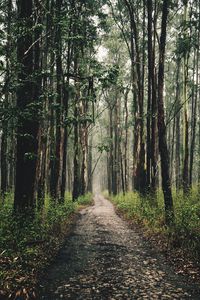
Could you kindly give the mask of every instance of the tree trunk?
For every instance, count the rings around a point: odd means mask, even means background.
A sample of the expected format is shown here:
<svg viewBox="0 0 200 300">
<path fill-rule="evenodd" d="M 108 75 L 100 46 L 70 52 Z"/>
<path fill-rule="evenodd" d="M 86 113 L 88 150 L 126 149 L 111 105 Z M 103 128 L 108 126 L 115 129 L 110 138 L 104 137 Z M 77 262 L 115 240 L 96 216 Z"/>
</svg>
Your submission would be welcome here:
<svg viewBox="0 0 200 300">
<path fill-rule="evenodd" d="M 180 60 L 181 59 L 177 58 L 177 64 L 176 83 L 176 107 L 175 111 L 176 115 L 175 119 L 176 125 L 176 145 L 175 162 L 175 166 L 176 184 L 176 189 L 177 191 L 180 189 L 181 185 L 181 177 L 180 173 L 181 167 L 181 157 L 180 159 L 181 151 L 180 132 L 180 105 L 181 107 L 180 100 L 180 85 L 179 81 L 180 69 Z"/>
<path fill-rule="evenodd" d="M 23 29 L 27 28 L 26 34 L 19 36 L 17 43 L 17 58 L 20 69 L 18 75 L 18 79 L 21 84 L 18 88 L 17 93 L 17 107 L 20 113 L 18 117 L 17 132 L 17 151 L 16 155 L 17 159 L 16 164 L 16 180 L 15 189 L 14 206 L 16 210 L 22 210 L 28 207 L 33 208 L 35 205 L 34 188 L 36 176 L 36 165 L 38 149 L 37 135 L 38 135 L 37 99 L 33 98 L 35 94 L 34 89 L 37 88 L 31 78 L 34 70 L 33 61 L 33 39 L 31 30 L 33 25 L 33 7 L 32 0 L 19 0 L 17 4 L 18 12 L 18 23 L 20 27 L 19 30 L 23 28 L 21 24 L 24 24 Z"/>
<path fill-rule="evenodd" d="M 75 97 L 74 117 L 74 153 L 73 178 L 73 190 L 72 195 L 73 201 L 76 201 L 80 195 L 81 191 L 80 180 L 80 167 L 79 162 L 80 158 L 79 143 L 79 124 L 79 111 L 80 91 L 80 83 L 75 81 L 76 94 Z M 74 54 L 76 55 L 74 63 L 74 71 L 76 75 L 78 68 L 78 53 Z"/>
<path fill-rule="evenodd" d="M 92 172 L 93 168 L 93 148 L 92 150 L 93 144 L 93 137 L 92 134 L 90 138 L 89 138 L 88 157 L 88 192 L 91 192 L 92 194 L 93 188 L 93 176 Z"/>
<path fill-rule="evenodd" d="M 165 216 L 166 224 L 168 225 L 172 224 L 174 220 L 173 201 L 171 187 L 171 183 L 169 171 L 169 156 L 166 137 L 166 127 L 165 123 L 163 91 L 164 87 L 164 68 L 165 60 L 166 38 L 167 19 L 168 17 L 168 0 L 163 1 L 162 17 L 161 34 L 160 38 L 159 53 L 159 61 L 158 84 L 158 124 L 159 144 L 159 148 L 161 160 L 162 185 L 164 197 L 165 207 Z"/>
<path fill-rule="evenodd" d="M 62 174 L 61 193 L 61 198 L 63 202 L 64 200 L 66 187 L 67 173 L 67 156 L 68 136 L 68 128 L 66 123 L 64 126 L 64 135 L 63 154 L 63 159 Z M 68 117 L 69 101 L 69 95 L 70 79 L 68 74 L 66 81 L 64 91 L 64 119 Z M 69 31 L 69 37 L 67 53 L 67 72 L 69 75 L 70 70 L 71 58 L 70 52 L 71 54 L 71 42 L 70 40 L 72 28 L 72 23 L 71 25 L 72 20 L 70 20 Z"/>
<path fill-rule="evenodd" d="M 129 136 L 128 129 L 128 98 L 129 90 L 127 87 L 127 91 L 126 89 L 124 97 L 125 105 L 125 134 L 124 151 L 124 178 L 125 192 L 128 192 L 129 186 L 129 179 L 128 162 L 128 134 Z"/>
<path fill-rule="evenodd" d="M 186 50 L 184 54 L 183 69 L 183 97 L 184 113 L 183 118 L 184 122 L 183 129 L 184 130 L 183 135 L 184 140 L 183 143 L 184 154 L 183 161 L 183 190 L 186 195 L 189 191 L 189 131 L 188 110 L 188 61 L 188 55 L 189 55 L 187 51 Z M 187 1 L 185 1 L 184 8 L 184 20 L 186 23 L 187 19 Z M 184 28 L 184 35 L 186 39 L 186 28 Z"/>
<path fill-rule="evenodd" d="M 195 59 L 196 66 L 196 70 L 194 64 L 194 69 L 193 74 L 194 72 L 193 84 L 194 86 L 194 79 L 196 76 L 196 84 L 193 88 L 192 107 L 193 105 L 192 114 L 192 126 L 191 124 L 192 135 L 190 149 L 190 161 L 189 176 L 189 180 L 190 188 L 192 188 L 193 176 L 193 171 L 194 157 L 195 145 L 196 137 L 197 117 L 197 110 L 198 96 L 199 76 L 199 52 L 200 36 L 200 32 L 199 30 L 198 33 L 198 45 L 196 53 L 196 61 Z M 199 25 L 199 29 L 200 31 L 200 23 Z M 195 77 L 195 73 L 196 71 L 196 75 Z"/>
<path fill-rule="evenodd" d="M 7 155 L 8 157 L 8 122 L 6 119 L 2 121 L 2 128 L 1 149 L 1 195 L 3 199 L 8 189 L 8 163 L 9 161 Z M 6 31 L 7 40 L 6 49 L 6 69 L 5 82 L 9 82 L 10 80 L 10 71 L 11 41 L 11 36 L 10 38 L 11 32 L 11 18 L 12 6 L 12 2 L 13 1 L 9 0 L 7 2 L 6 23 L 7 26 Z M 9 102 L 9 93 L 8 89 L 6 89 L 5 93 L 4 106 L 6 112 L 8 110 Z"/>
<path fill-rule="evenodd" d="M 152 45 L 152 31 L 153 17 L 152 19 L 153 7 L 152 0 L 148 0 L 147 3 L 148 24 L 148 91 L 147 112 L 147 188 L 150 192 L 151 180 L 151 117 L 152 97 L 152 76 L 153 70 L 152 72 L 153 64 L 153 59 L 152 50 L 153 52 Z"/>
<path fill-rule="evenodd" d="M 74 172 L 73 189 L 73 201 L 76 201 L 80 195 L 80 178 L 79 161 L 79 131 L 78 118 L 78 114 L 77 101 L 75 105 L 76 105 L 74 113 L 75 122 L 74 127 L 74 168 Z"/>
<path fill-rule="evenodd" d="M 56 50 L 55 48 L 56 66 L 56 92 L 57 90 L 56 102 L 57 106 L 56 111 L 56 147 L 55 158 L 54 179 L 52 183 L 53 185 L 52 189 L 53 191 L 53 197 L 57 200 L 61 201 L 61 191 L 62 169 L 62 164 L 63 130 L 62 124 L 61 124 L 63 104 L 63 81 L 62 58 L 62 34 L 60 21 L 61 15 L 62 4 L 62 0 L 56 0 L 56 23 L 55 40 L 55 44 Z"/>
<path fill-rule="evenodd" d="M 114 148 L 113 143 L 114 145 L 113 138 L 113 107 L 110 107 L 109 116 L 109 121 L 110 129 L 109 127 L 110 133 L 110 147 L 109 164 L 109 173 L 111 185 L 111 193 L 114 193 L 115 188 L 114 185 L 115 184 L 114 181 Z"/>
<path fill-rule="evenodd" d="M 134 9 L 133 4 L 126 0 L 124 0 L 126 7 L 127 7 L 130 19 L 131 33 L 131 59 L 132 69 L 131 76 L 132 74 L 133 87 L 136 91 L 136 93 L 133 98 L 134 98 L 134 117 L 135 121 L 134 130 L 134 140 L 133 175 L 133 184 L 135 189 L 142 193 L 146 190 L 145 156 L 144 134 L 144 130 L 143 115 L 144 109 L 143 104 L 144 100 L 143 85 L 143 76 L 142 71 L 144 71 L 143 64 L 140 54 L 139 39 L 138 30 L 135 19 L 135 13 Z M 145 15 L 145 7 L 143 13 Z"/>
</svg>

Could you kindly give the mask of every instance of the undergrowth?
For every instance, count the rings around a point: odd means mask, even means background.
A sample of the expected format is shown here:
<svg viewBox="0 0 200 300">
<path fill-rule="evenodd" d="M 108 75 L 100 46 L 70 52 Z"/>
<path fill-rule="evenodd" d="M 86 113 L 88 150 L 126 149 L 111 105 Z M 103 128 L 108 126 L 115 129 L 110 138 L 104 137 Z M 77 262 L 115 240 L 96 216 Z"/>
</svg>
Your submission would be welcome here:
<svg viewBox="0 0 200 300">
<path fill-rule="evenodd" d="M 200 197 L 197 188 L 193 188 L 186 198 L 183 194 L 183 192 L 173 192 L 175 219 L 175 223 L 173 227 L 167 228 L 164 221 L 164 203 L 162 191 L 158 191 L 155 200 L 150 197 L 142 197 L 137 193 L 130 192 L 125 195 L 121 194 L 111 197 L 117 208 L 120 211 L 124 214 L 126 218 L 142 224 L 146 226 L 146 228 L 154 233 L 159 233 L 165 236 L 173 247 L 183 248 L 190 251 L 191 254 L 199 259 L 200 253 Z"/>
<path fill-rule="evenodd" d="M 3 293 L 12 291 L 15 287 L 27 284 L 33 286 L 36 280 L 37 274 L 49 264 L 49 262 L 61 246 L 64 240 L 70 223 L 75 212 L 81 208 L 92 203 L 92 195 L 88 194 L 79 198 L 77 202 L 73 202 L 72 199 L 71 194 L 67 193 L 65 198 L 65 202 L 61 204 L 56 203 L 48 198 L 45 199 L 45 203 L 43 208 L 39 210 L 35 210 L 34 214 L 30 215 L 26 214 L 22 215 L 13 214 L 13 198 L 11 194 L 8 194 L 4 202 L 0 207 L 0 290 L 0 298 Z"/>
</svg>

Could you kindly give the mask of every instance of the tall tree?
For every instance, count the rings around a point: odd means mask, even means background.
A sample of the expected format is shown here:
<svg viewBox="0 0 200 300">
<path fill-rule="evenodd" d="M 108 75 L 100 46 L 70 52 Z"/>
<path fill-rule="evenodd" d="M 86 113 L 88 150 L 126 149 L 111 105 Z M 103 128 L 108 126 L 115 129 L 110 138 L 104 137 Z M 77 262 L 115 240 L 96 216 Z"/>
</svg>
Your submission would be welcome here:
<svg viewBox="0 0 200 300">
<path fill-rule="evenodd" d="M 1 156 L 1 194 L 3 198 L 8 189 L 8 162 L 9 164 L 8 155 L 8 122 L 6 116 L 2 122 L 2 127 L 1 148 L 1 152 L 0 150 Z M 7 86 L 10 81 L 11 73 L 10 75 L 11 62 L 10 64 L 11 58 L 11 26 L 12 18 L 11 20 L 12 14 L 12 2 L 13 1 L 9 0 L 7 1 L 6 12 L 6 37 L 7 41 L 6 48 L 6 64 L 5 68 L 6 68 L 5 82 L 6 86 Z M 8 87 L 6 87 L 5 92 L 4 106 L 5 112 L 8 111 L 9 103 L 9 91 Z"/>
<path fill-rule="evenodd" d="M 134 129 L 134 153 L 133 180 L 135 189 L 142 193 L 145 191 L 146 180 L 145 163 L 145 156 L 144 133 L 144 126 L 143 122 L 144 120 L 143 116 L 144 112 L 144 104 L 143 81 L 142 79 L 144 70 L 142 66 L 144 62 L 142 60 L 140 50 L 140 43 L 138 30 L 136 21 L 135 12 L 135 8 L 133 2 L 128 0 L 124 0 L 125 5 L 128 11 L 130 22 L 130 40 L 131 38 L 130 45 L 131 43 L 130 51 L 132 67 L 132 71 L 133 89 L 137 90 L 134 94 L 134 124 L 135 122 Z"/>
<path fill-rule="evenodd" d="M 19 70 L 18 73 L 18 80 L 19 84 L 17 90 L 17 103 L 18 113 L 17 136 L 16 170 L 16 176 L 15 193 L 14 206 L 17 211 L 26 208 L 31 208 L 35 206 L 35 200 L 34 189 L 36 178 L 36 165 L 38 150 L 38 139 L 37 141 L 38 133 L 38 100 L 36 94 L 37 85 L 35 84 L 34 77 L 34 67 L 38 62 L 38 56 L 34 58 L 34 53 L 33 20 L 33 4 L 32 0 L 19 0 L 17 3 L 18 25 L 17 57 Z"/>
<path fill-rule="evenodd" d="M 181 58 L 177 57 L 177 63 L 176 61 L 177 66 L 176 77 L 176 103 L 175 108 L 176 114 L 175 118 L 176 122 L 176 147 L 175 160 L 176 158 L 175 165 L 176 184 L 176 189 L 178 190 L 180 189 L 182 180 L 181 179 L 181 159 L 180 155 L 181 151 L 181 137 L 180 120 L 181 116 L 180 109 L 181 105 L 180 100 L 180 84 L 179 80 L 180 74 L 180 59 Z"/>
<path fill-rule="evenodd" d="M 167 26 L 167 22 L 169 10 L 169 4 L 168 0 L 163 0 L 162 17 L 161 31 L 159 49 L 159 60 L 158 83 L 158 124 L 159 144 L 159 148 L 161 160 L 162 185 L 164 197 L 165 207 L 165 214 L 166 222 L 168 225 L 172 223 L 174 219 L 173 202 L 171 187 L 171 184 L 169 168 L 169 156 L 167 144 L 166 133 L 165 117 L 164 108 L 164 98 L 163 94 L 164 86 L 164 77 L 165 55 L 166 46 Z"/>
<path fill-rule="evenodd" d="M 187 48 L 187 46 L 183 54 L 183 95 L 184 115 L 184 119 L 183 117 L 184 123 L 184 128 L 183 126 L 184 131 L 183 135 L 184 141 L 184 148 L 183 146 L 184 151 L 184 155 L 183 160 L 184 158 L 183 165 L 183 189 L 185 194 L 188 193 L 189 189 L 189 131 L 188 110 L 188 68 L 189 52 Z M 184 40 L 188 39 L 187 30 L 187 16 L 188 12 L 187 8 L 188 4 L 188 0 L 184 0 L 183 2 L 184 6 L 184 15 L 183 19 L 184 25 L 183 23 L 184 35 Z"/>
<path fill-rule="evenodd" d="M 52 171 L 52 181 L 51 194 L 53 198 L 57 199 L 61 199 L 61 191 L 62 169 L 62 149 L 63 145 L 62 136 L 62 128 L 61 121 L 62 117 L 63 99 L 63 77 L 62 54 L 62 35 L 61 18 L 62 0 L 56 0 L 56 4 L 55 9 L 56 11 L 55 16 L 56 20 L 55 29 L 55 51 L 56 73 L 56 111 L 55 115 L 56 119 L 55 124 L 55 130 L 56 134 L 55 143 L 55 150 L 54 167 Z"/>
</svg>

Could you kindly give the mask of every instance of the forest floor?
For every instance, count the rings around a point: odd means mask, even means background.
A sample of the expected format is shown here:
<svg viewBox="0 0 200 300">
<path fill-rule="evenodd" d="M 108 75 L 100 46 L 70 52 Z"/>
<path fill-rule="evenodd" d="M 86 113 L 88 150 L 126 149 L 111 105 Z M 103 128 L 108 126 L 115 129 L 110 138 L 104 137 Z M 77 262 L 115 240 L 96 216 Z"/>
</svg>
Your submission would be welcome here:
<svg viewBox="0 0 200 300">
<path fill-rule="evenodd" d="M 176 274 L 165 257 L 156 250 L 154 246 L 143 237 L 142 232 L 135 228 L 130 227 L 127 222 L 121 219 L 115 212 L 113 205 L 107 200 L 100 195 L 96 195 L 94 206 L 86 208 L 80 212 L 80 216 L 71 234 L 67 239 L 63 247 L 59 252 L 53 264 L 46 270 L 45 275 L 41 278 L 39 286 L 40 293 L 39 299 L 57 300 L 58 299 L 82 299 L 86 300 L 93 299 L 95 300 L 134 299 L 200 299 L 200 289 L 185 277 Z"/>
</svg>

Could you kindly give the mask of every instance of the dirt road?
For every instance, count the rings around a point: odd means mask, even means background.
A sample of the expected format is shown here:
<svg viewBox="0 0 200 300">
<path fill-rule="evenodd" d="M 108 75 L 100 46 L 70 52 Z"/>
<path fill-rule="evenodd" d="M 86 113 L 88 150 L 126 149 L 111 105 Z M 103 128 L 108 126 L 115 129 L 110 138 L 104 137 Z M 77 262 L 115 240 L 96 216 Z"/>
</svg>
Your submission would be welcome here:
<svg viewBox="0 0 200 300">
<path fill-rule="evenodd" d="M 186 284 L 181 276 L 175 275 L 173 271 L 162 256 L 158 255 L 155 250 L 147 243 L 137 231 L 130 229 L 126 223 L 117 216 L 111 203 L 99 195 L 95 195 L 95 205 L 82 211 L 72 234 L 67 240 L 65 245 L 58 255 L 54 263 L 49 269 L 42 284 L 40 299 L 56 300 L 59 299 L 89 299 L 99 300 L 130 299 L 200 299 L 200 295 L 194 287 Z"/>
</svg>

